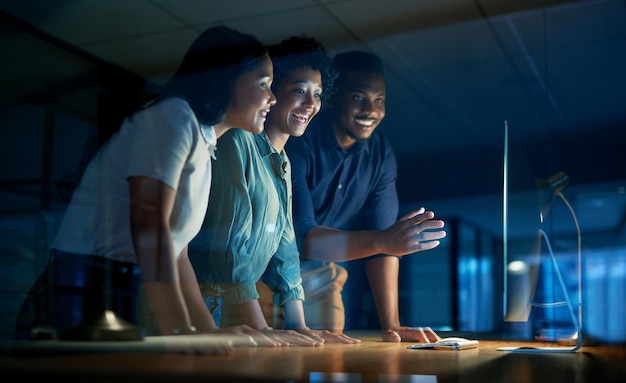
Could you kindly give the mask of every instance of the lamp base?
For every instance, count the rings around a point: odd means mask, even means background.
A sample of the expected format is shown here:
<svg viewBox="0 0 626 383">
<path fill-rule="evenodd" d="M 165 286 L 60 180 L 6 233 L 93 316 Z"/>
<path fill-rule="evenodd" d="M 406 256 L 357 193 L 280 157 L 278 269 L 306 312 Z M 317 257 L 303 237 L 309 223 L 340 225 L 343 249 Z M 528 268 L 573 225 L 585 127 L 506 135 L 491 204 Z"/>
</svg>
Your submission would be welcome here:
<svg viewBox="0 0 626 383">
<path fill-rule="evenodd" d="M 114 312 L 110 310 L 105 310 L 101 316 L 91 321 L 88 320 L 71 329 L 61 337 L 62 340 L 81 341 L 138 341 L 143 339 L 140 328 L 128 322 L 121 318 Z"/>
</svg>

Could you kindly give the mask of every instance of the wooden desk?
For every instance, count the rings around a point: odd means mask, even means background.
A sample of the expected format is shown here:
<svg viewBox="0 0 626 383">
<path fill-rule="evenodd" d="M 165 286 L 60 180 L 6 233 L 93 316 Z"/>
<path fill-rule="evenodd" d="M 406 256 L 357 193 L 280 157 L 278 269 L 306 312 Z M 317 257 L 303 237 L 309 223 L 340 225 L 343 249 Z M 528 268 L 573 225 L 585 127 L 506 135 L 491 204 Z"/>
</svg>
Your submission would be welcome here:
<svg viewBox="0 0 626 383">
<path fill-rule="evenodd" d="M 364 340 L 360 345 L 329 344 L 316 348 L 293 346 L 279 349 L 247 347 L 236 347 L 231 355 L 217 356 L 172 354 L 148 352 L 98 352 L 68 355 L 21 357 L 4 356 L 0 361 L 0 381 L 14 383 L 38 378 L 57 379 L 63 382 L 195 382 L 394 382 L 429 383 L 512 382 L 555 383 L 566 382 L 581 383 L 626 382 L 626 348 L 622 346 L 585 346 L 576 353 L 558 354 L 518 354 L 495 350 L 499 346 L 523 345 L 523 342 L 512 342 L 481 340 L 478 348 L 459 351 L 437 350 L 410 350 L 406 348 L 410 343 L 383 343 L 373 333 L 362 334 L 354 332 L 349 334 Z M 329 373 L 346 373 L 351 374 L 333 377 Z"/>
</svg>

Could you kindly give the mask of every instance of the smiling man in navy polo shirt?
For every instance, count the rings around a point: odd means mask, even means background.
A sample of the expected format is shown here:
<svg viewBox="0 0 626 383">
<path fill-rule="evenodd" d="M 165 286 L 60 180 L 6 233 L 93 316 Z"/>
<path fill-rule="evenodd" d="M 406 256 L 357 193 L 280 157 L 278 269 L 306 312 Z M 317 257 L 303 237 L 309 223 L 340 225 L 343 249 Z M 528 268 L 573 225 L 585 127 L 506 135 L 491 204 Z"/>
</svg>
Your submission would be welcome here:
<svg viewBox="0 0 626 383">
<path fill-rule="evenodd" d="M 344 331 L 345 313 L 341 292 L 348 276 L 347 270 L 336 262 L 362 261 L 377 309 L 384 341 L 397 342 L 404 340 L 428 342 L 437 340 L 438 336 L 429 328 L 412 328 L 399 324 L 398 283 L 400 257 L 437 247 L 445 234 L 443 221 L 434 219 L 434 213 L 421 208 L 398 219 L 399 205 L 396 189 L 397 167 L 395 156 L 390 144 L 376 128 L 384 118 L 386 94 L 382 60 L 375 55 L 361 51 L 352 51 L 336 55 L 334 60 L 339 72 L 334 93 L 327 108 L 311 123 L 304 136 L 289 140 L 286 149 L 292 164 L 294 224 L 301 255 L 302 274 L 305 291 L 305 310 L 306 320 L 310 327 Z"/>
</svg>

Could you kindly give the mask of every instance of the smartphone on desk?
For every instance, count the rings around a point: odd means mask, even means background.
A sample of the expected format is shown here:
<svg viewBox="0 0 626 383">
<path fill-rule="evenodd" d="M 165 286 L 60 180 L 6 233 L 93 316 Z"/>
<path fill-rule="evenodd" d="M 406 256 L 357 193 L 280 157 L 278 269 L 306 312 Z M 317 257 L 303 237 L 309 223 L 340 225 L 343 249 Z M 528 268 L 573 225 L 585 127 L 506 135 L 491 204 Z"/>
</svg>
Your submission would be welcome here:
<svg viewBox="0 0 626 383">
<path fill-rule="evenodd" d="M 456 337 L 450 337 L 448 338 L 443 338 L 436 342 L 428 343 L 423 343 L 410 345 L 406 348 L 411 349 L 433 349 L 454 350 L 456 351 L 461 350 L 475 348 L 479 345 L 479 340 L 472 340 L 464 338 Z"/>
</svg>

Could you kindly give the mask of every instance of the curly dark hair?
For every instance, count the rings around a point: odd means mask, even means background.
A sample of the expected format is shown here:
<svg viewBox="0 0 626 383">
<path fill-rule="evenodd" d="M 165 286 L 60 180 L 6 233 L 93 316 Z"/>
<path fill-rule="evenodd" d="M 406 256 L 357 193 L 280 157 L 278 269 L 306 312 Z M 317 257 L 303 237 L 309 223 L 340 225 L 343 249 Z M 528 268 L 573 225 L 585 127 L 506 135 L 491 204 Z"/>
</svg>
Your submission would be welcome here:
<svg viewBox="0 0 626 383">
<path fill-rule="evenodd" d="M 272 90 L 275 91 L 277 85 L 286 74 L 296 69 L 309 67 L 320 72 L 322 81 L 323 90 L 321 98 L 323 106 L 330 95 L 337 73 L 332 60 L 323 44 L 314 38 L 306 35 L 298 35 L 283 40 L 279 43 L 269 46 L 268 50 L 273 63 L 273 81 Z"/>
</svg>

